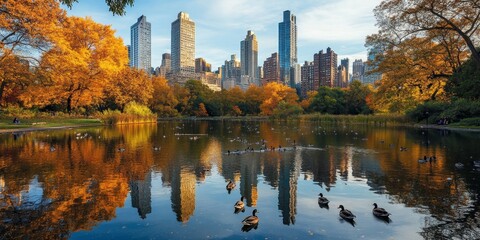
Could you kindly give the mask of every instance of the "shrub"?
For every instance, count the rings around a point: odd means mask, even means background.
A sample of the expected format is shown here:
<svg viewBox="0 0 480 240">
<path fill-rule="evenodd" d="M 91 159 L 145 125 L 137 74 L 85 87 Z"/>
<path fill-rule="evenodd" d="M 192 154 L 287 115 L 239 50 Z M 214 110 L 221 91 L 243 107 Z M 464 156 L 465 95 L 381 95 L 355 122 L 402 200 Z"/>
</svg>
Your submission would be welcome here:
<svg viewBox="0 0 480 240">
<path fill-rule="evenodd" d="M 464 126 L 480 126 L 480 117 L 477 117 L 473 118 L 466 118 L 459 121 L 461 122 L 455 123 L 455 125 Z"/>
<path fill-rule="evenodd" d="M 146 106 L 135 102 L 130 102 L 126 104 L 123 111 L 126 114 L 128 114 L 140 116 L 152 116 L 153 114 L 151 110 Z"/>
<path fill-rule="evenodd" d="M 448 108 L 450 104 L 445 102 L 429 101 L 417 106 L 417 107 L 411 110 L 406 113 L 407 117 L 414 121 L 420 122 L 428 118 L 430 122 L 431 121 L 436 121 L 442 117 L 443 116 L 440 116 L 444 110 Z"/>
</svg>

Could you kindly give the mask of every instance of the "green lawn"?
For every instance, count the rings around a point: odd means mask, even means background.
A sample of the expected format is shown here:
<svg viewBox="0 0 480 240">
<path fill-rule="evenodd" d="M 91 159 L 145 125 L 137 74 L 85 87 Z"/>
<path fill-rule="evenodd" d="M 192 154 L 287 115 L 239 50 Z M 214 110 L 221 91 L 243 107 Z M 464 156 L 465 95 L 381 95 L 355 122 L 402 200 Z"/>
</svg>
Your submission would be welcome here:
<svg viewBox="0 0 480 240">
<path fill-rule="evenodd" d="M 31 119 L 20 119 L 20 124 L 13 124 L 13 118 L 0 118 L 0 129 L 12 129 L 35 128 L 46 128 L 50 127 L 69 126 L 79 126 L 98 125 L 102 124 L 99 119 L 86 119 L 64 118 L 59 118 L 37 119 L 39 118 Z"/>
</svg>

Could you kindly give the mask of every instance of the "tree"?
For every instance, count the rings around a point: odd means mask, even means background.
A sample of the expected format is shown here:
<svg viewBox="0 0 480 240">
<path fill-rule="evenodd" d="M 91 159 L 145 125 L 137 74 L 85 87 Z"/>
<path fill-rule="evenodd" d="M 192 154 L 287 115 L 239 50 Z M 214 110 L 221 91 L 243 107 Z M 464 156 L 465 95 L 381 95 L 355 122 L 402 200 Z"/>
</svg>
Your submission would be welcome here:
<svg viewBox="0 0 480 240">
<path fill-rule="evenodd" d="M 261 114 L 266 116 L 272 115 L 274 110 L 278 105 L 279 103 L 283 101 L 287 104 L 294 105 L 298 105 L 297 101 L 299 96 L 296 94 L 296 90 L 285 85 L 279 83 L 273 82 L 269 82 L 264 88 L 264 93 L 266 97 L 260 106 Z"/>
<path fill-rule="evenodd" d="M 449 79 L 446 86 L 446 91 L 452 96 L 459 98 L 464 98 L 470 100 L 480 100 L 480 67 L 475 63 L 474 59 L 470 59 L 462 65 Z"/>
<path fill-rule="evenodd" d="M 203 103 L 199 103 L 198 109 L 195 112 L 195 116 L 200 117 L 206 117 L 208 116 L 208 112 L 207 111 L 204 103 L 202 102 Z"/>
<path fill-rule="evenodd" d="M 6 105 L 9 103 L 18 102 L 18 95 L 23 91 L 26 86 L 28 86 L 29 82 L 33 77 L 34 73 L 29 70 L 29 64 L 25 61 L 14 55 L 9 55 L 4 58 L 1 64 L 7 67 L 0 67 L 0 105 Z"/>
<path fill-rule="evenodd" d="M 260 113 L 260 106 L 265 99 L 266 98 L 264 90 L 264 88 L 256 86 L 257 85 L 250 85 L 248 89 L 246 90 L 245 95 L 245 99 L 244 106 L 239 106 L 243 113 L 245 114 L 249 114 L 256 115 Z"/>
<path fill-rule="evenodd" d="M 423 37 L 433 33 L 444 32 L 442 31 L 450 32 L 460 37 L 459 39 L 469 50 L 473 59 L 480 67 L 480 53 L 475 47 L 479 45 L 480 9 L 480 1 L 476 0 L 445 0 L 441 1 L 435 0 L 385 0 L 374 9 L 378 24 L 381 33 L 397 43 L 411 37 Z"/>
<path fill-rule="evenodd" d="M 345 114 L 345 92 L 340 89 L 336 88 L 332 88 L 321 86 L 318 91 L 318 92 L 313 99 L 311 105 L 311 110 L 323 113 L 336 114 Z"/>
<path fill-rule="evenodd" d="M 133 6 L 134 2 L 134 0 L 105 0 L 106 3 L 109 7 L 109 11 L 113 13 L 115 16 L 115 14 L 119 15 L 123 15 L 126 13 L 125 10 L 126 6 Z M 66 5 L 70 8 L 72 8 L 74 2 L 78 2 L 78 0 L 60 0 L 60 2 Z"/>
<path fill-rule="evenodd" d="M 51 43 L 58 35 L 61 28 L 61 24 L 64 20 L 66 16 L 64 11 L 60 8 L 58 3 L 54 0 L 39 0 L 35 1 L 29 0 L 5 0 L 0 2 L 0 100 L 1 104 L 5 94 L 19 86 L 19 80 L 25 76 L 25 68 L 37 61 L 42 52 L 46 50 L 50 47 Z M 28 84 L 24 80 L 21 85 Z M 20 67 L 20 63 L 24 67 Z"/>
<path fill-rule="evenodd" d="M 160 116 L 167 117 L 173 117 L 178 115 L 178 111 L 174 108 L 179 102 L 175 97 L 174 91 L 168 84 L 167 80 L 162 77 L 155 77 L 152 79 L 153 91 L 153 96 L 150 101 L 149 105 L 152 110 Z"/>
<path fill-rule="evenodd" d="M 436 42 L 430 37 L 418 38 L 414 37 L 406 40 L 394 46 L 388 47 L 381 57 L 375 61 L 377 68 L 375 71 L 382 73 L 382 78 L 377 85 L 377 90 L 373 97 L 374 101 L 372 101 L 376 106 L 372 106 L 377 111 L 386 111 L 403 112 L 422 102 L 436 99 L 441 100 L 446 98 L 444 87 L 448 78 L 459 65 L 460 60 L 453 60 L 463 58 L 465 53 L 454 45 L 447 49 L 443 45 Z M 374 45 L 376 40 L 373 36 L 370 36 L 367 43 Z"/>
<path fill-rule="evenodd" d="M 35 84 L 31 85 L 26 93 L 22 95 L 23 102 L 28 106 L 36 105 L 43 106 L 50 104 L 63 104 L 68 112 L 74 108 L 93 105 L 101 103 L 104 97 L 105 87 L 109 85 L 113 77 L 122 69 L 127 65 L 127 51 L 123 43 L 122 39 L 114 36 L 114 31 L 108 26 L 99 24 L 88 18 L 69 17 L 63 24 L 62 33 L 55 41 L 53 47 L 43 55 L 40 64 L 40 77 Z"/>
<path fill-rule="evenodd" d="M 356 80 L 351 83 L 348 88 L 345 92 L 345 96 L 346 108 L 348 114 L 367 114 L 372 113 L 372 110 L 368 107 L 367 102 L 367 97 L 372 94 L 372 90 L 370 89 L 369 85 L 363 85 L 360 81 Z"/>
<path fill-rule="evenodd" d="M 112 81 L 105 87 L 106 100 L 113 105 L 109 108 L 114 108 L 123 109 L 126 104 L 133 101 L 143 105 L 147 105 L 152 98 L 153 91 L 152 80 L 145 71 L 128 67 L 125 67 L 114 76 Z"/>
</svg>

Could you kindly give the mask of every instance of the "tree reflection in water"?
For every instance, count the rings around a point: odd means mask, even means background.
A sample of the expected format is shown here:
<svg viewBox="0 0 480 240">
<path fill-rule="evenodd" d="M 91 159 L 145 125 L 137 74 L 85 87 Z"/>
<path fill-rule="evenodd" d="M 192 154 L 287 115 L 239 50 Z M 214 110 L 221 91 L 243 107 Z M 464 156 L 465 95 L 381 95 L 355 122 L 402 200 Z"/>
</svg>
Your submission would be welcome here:
<svg viewBox="0 0 480 240">
<path fill-rule="evenodd" d="M 214 191 L 218 184 L 223 185 L 220 198 L 225 197 L 225 180 L 230 179 L 239 185 L 232 192 L 232 198 L 245 197 L 245 205 L 249 208 L 258 206 L 262 196 L 261 187 L 266 185 L 276 193 L 269 199 L 278 212 L 280 224 L 293 226 L 298 218 L 301 181 L 316 184 L 311 192 L 326 191 L 335 199 L 339 183 L 355 181 L 370 187 L 372 194 L 385 196 L 394 204 L 402 204 L 427 216 L 420 235 L 425 238 L 453 238 L 480 239 L 479 222 L 478 173 L 470 169 L 472 163 L 465 161 L 465 170 L 455 170 L 454 163 L 472 157 L 479 159 L 475 138 L 471 134 L 462 132 L 429 132 L 428 145 L 422 143 L 426 134 L 414 129 L 364 127 L 322 126 L 318 123 L 230 122 L 187 121 L 183 122 L 162 122 L 157 125 L 132 125 L 117 127 L 78 129 L 8 135 L 0 135 L 0 235 L 9 238 L 51 239 L 67 238 L 74 232 L 82 230 L 90 231 L 101 222 L 115 220 L 117 209 L 129 206 L 137 210 L 139 219 L 149 219 L 154 211 L 153 178 L 161 175 L 161 187 L 169 189 L 171 208 L 178 222 L 187 223 L 202 213 L 198 209 L 198 186 L 209 185 Z M 270 146 L 292 146 L 292 138 L 297 146 L 296 150 L 247 153 L 238 155 L 225 155 L 226 150 L 245 149 L 250 146 L 258 151 L 264 142 Z M 417 158 L 424 156 L 437 156 L 437 161 L 419 165 Z M 376 219 L 391 226 L 391 219 Z M 80 139 L 76 137 L 78 133 L 87 137 Z M 57 149 L 52 152 L 48 149 L 53 145 Z M 395 216 L 395 223 L 403 222 Z M 196 138 L 186 135 L 191 133 L 196 134 Z M 406 147 L 408 151 L 401 150 L 399 146 Z M 117 148 L 126 148 L 121 153 Z M 316 194 L 310 197 L 316 201 Z M 326 215 L 332 211 L 322 211 Z M 328 206 L 319 206 L 328 210 Z"/>
</svg>

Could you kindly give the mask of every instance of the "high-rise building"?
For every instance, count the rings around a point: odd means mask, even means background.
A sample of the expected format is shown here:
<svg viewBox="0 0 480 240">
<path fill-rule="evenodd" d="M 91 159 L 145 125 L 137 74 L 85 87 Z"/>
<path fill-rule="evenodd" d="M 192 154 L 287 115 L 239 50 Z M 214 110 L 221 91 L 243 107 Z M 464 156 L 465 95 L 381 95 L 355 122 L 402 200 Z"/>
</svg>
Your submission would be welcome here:
<svg viewBox="0 0 480 240">
<path fill-rule="evenodd" d="M 177 74 L 194 75 L 195 71 L 195 23 L 190 19 L 188 14 L 184 12 L 180 12 L 177 18 L 171 25 L 171 63 L 172 73 Z"/>
<path fill-rule="evenodd" d="M 314 85 L 318 84 L 321 86 L 334 87 L 335 85 L 337 70 L 337 55 L 331 48 L 327 48 L 327 51 L 324 53 L 322 49 L 319 53 L 314 55 L 314 66 L 315 70 L 314 79 Z"/>
<path fill-rule="evenodd" d="M 339 65 L 337 69 L 337 78 L 335 82 L 335 87 L 344 88 L 348 87 L 348 80 L 347 70 L 344 65 Z"/>
<path fill-rule="evenodd" d="M 297 63 L 297 35 L 296 16 L 292 14 L 288 10 L 283 12 L 283 22 L 279 22 L 279 53 L 280 75 L 280 79 L 283 83 L 287 85 L 291 85 L 290 80 L 290 70 L 293 65 Z"/>
<path fill-rule="evenodd" d="M 129 184 L 132 204 L 132 207 L 136 208 L 141 218 L 145 219 L 147 214 L 151 213 L 152 209 L 151 204 L 151 175 L 150 171 L 146 173 L 144 180 L 131 180 Z"/>
<path fill-rule="evenodd" d="M 202 58 L 199 58 L 195 59 L 195 72 L 198 73 L 211 72 L 211 64 L 207 62 L 206 61 L 206 60 Z"/>
<path fill-rule="evenodd" d="M 162 61 L 161 66 L 160 66 L 158 75 L 161 76 L 165 77 L 167 74 L 171 72 L 171 56 L 169 53 L 166 53 L 162 54 Z"/>
<path fill-rule="evenodd" d="M 232 88 L 240 82 L 241 74 L 240 63 L 237 59 L 235 54 L 231 55 L 231 60 L 229 61 L 226 60 L 224 65 L 222 67 L 222 71 L 221 69 L 222 75 L 221 77 L 222 81 L 222 89 L 228 89 Z"/>
<path fill-rule="evenodd" d="M 347 58 L 341 60 L 341 65 L 345 67 L 346 70 L 347 82 L 348 83 L 350 79 L 349 78 L 350 74 L 349 69 L 349 59 Z"/>
<path fill-rule="evenodd" d="M 240 60 L 241 58 L 241 72 L 242 78 L 244 77 L 248 80 L 249 84 L 259 84 L 258 60 L 258 43 L 255 35 L 253 31 L 249 30 L 246 35 L 245 40 L 241 41 Z"/>
<path fill-rule="evenodd" d="M 310 91 L 316 91 L 318 88 L 318 81 L 315 85 L 314 78 L 314 63 L 312 62 L 305 61 L 304 65 L 301 68 L 301 95 L 303 98 L 307 97 L 307 92 Z"/>
<path fill-rule="evenodd" d="M 130 66 L 138 69 L 142 69 L 148 72 L 152 71 L 151 70 L 151 24 L 146 21 L 146 17 L 143 15 L 138 18 L 137 22 L 131 26 L 131 41 L 129 55 Z"/>
<path fill-rule="evenodd" d="M 262 80 L 262 85 L 266 85 L 270 82 L 279 82 L 280 80 L 280 69 L 279 62 L 278 53 L 273 53 L 270 57 L 265 60 L 263 66 L 263 72 L 264 76 Z"/>
<path fill-rule="evenodd" d="M 296 63 L 291 66 L 290 73 L 290 87 L 295 88 L 299 87 L 299 86 L 301 82 L 301 68 L 300 64 Z"/>
<path fill-rule="evenodd" d="M 358 80 L 359 81 L 363 81 L 364 71 L 364 64 L 362 60 L 361 59 L 357 59 L 353 62 L 352 67 L 352 81 Z"/>
<path fill-rule="evenodd" d="M 373 48 L 369 50 L 368 55 L 368 60 L 364 65 L 364 71 L 363 83 L 366 84 L 373 84 L 377 81 L 381 79 L 382 77 L 381 73 L 375 72 L 374 72 L 378 67 L 378 59 L 377 58 L 382 55 L 382 50 L 379 48 Z"/>
</svg>

